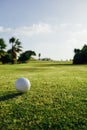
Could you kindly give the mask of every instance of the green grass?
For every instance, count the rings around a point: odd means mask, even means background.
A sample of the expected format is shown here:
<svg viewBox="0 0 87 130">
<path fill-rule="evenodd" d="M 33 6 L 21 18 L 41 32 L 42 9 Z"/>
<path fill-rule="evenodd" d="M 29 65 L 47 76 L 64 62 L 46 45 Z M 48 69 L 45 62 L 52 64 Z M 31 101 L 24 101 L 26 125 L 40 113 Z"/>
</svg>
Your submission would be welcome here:
<svg viewBox="0 0 87 130">
<path fill-rule="evenodd" d="M 9 65 L 0 65 L 0 130 L 87 130 L 87 65 L 73 65 L 65 63 L 64 64 L 56 62 L 38 62 L 34 61 L 27 64 Z M 16 91 L 14 86 L 15 82 L 19 77 L 25 77 L 29 79 L 31 83 L 31 88 L 28 92 L 23 94 L 19 93 Z"/>
</svg>

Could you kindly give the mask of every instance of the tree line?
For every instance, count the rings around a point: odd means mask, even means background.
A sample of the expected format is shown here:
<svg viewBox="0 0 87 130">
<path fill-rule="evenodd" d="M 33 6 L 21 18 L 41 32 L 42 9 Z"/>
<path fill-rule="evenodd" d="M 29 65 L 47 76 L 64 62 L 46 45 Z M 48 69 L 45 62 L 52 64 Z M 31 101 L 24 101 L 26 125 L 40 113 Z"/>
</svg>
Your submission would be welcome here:
<svg viewBox="0 0 87 130">
<path fill-rule="evenodd" d="M 14 38 L 16 37 L 11 37 L 9 40 L 9 44 L 11 44 L 11 48 L 10 49 L 6 51 L 6 48 L 7 46 L 3 38 L 0 38 L 0 60 L 3 64 L 7 63 L 11 63 L 14 64 L 18 62 L 19 63 L 25 63 L 29 60 L 32 55 L 35 56 L 36 54 L 34 51 L 30 50 L 28 50 L 24 52 L 22 52 L 22 48 L 23 48 L 19 39 Z M 18 56 L 19 53 L 19 58 Z"/>
<path fill-rule="evenodd" d="M 4 64 L 9 63 L 13 64 L 18 63 L 26 63 L 31 57 L 32 56 L 36 56 L 36 53 L 34 51 L 30 50 L 28 50 L 24 52 L 22 52 L 22 48 L 23 48 L 19 39 L 14 38 L 16 37 L 11 37 L 9 40 L 9 44 L 11 44 L 11 48 L 6 51 L 6 48 L 7 46 L 3 38 L 0 38 L 0 62 L 2 62 Z M 84 45 L 81 50 L 79 49 L 74 49 L 74 52 L 75 54 L 73 58 L 73 64 L 87 64 L 87 45 Z M 41 53 L 38 54 L 39 59 L 40 61 Z"/>
</svg>

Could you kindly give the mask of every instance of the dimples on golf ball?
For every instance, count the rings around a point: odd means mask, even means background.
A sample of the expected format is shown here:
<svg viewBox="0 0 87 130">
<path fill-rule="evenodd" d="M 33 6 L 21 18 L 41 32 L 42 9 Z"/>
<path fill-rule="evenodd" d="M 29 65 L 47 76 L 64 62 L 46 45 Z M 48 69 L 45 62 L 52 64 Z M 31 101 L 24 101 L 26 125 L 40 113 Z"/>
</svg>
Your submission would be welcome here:
<svg viewBox="0 0 87 130">
<path fill-rule="evenodd" d="M 29 80 L 26 78 L 19 78 L 16 82 L 15 86 L 17 91 L 22 92 L 27 92 L 30 88 L 31 85 Z"/>
</svg>

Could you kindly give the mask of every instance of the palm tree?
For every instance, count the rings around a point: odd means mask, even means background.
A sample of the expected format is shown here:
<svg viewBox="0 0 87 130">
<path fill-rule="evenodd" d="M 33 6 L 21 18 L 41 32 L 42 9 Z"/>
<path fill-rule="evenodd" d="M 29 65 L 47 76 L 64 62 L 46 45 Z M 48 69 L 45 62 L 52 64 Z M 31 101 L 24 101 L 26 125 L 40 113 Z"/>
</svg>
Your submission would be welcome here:
<svg viewBox="0 0 87 130">
<path fill-rule="evenodd" d="M 8 49 L 8 53 L 11 53 L 12 57 L 12 64 L 16 63 L 14 62 L 17 61 L 17 53 L 20 53 L 22 51 L 21 47 L 22 49 L 21 42 L 20 43 L 19 39 L 16 39 L 13 37 L 9 39 L 9 43 L 13 44 L 12 45 L 12 47 L 9 51 Z"/>
<path fill-rule="evenodd" d="M 38 54 L 38 55 L 40 61 L 41 53 Z"/>
<path fill-rule="evenodd" d="M 0 60 L 1 58 L 5 53 L 4 49 L 6 48 L 6 45 L 3 39 L 4 38 L 0 38 Z"/>
</svg>

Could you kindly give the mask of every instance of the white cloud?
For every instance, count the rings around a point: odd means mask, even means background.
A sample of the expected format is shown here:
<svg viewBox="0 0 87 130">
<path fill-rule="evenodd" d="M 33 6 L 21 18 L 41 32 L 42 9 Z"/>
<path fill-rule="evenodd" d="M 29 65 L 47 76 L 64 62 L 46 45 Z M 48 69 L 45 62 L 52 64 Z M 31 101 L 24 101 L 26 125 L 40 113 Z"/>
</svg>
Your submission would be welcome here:
<svg viewBox="0 0 87 130">
<path fill-rule="evenodd" d="M 4 27 L 0 26 L 0 32 L 3 32 L 3 28 Z"/>
<path fill-rule="evenodd" d="M 51 26 L 48 24 L 33 24 L 32 26 L 28 26 L 20 27 L 15 29 L 14 32 L 15 35 L 19 35 L 30 36 L 42 34 L 46 33 L 47 34 L 51 32 Z"/>
<path fill-rule="evenodd" d="M 5 28 L 2 26 L 0 26 L 0 32 L 4 33 L 8 32 L 14 34 L 12 35 L 16 35 L 20 36 L 18 35 L 30 36 L 42 34 L 47 34 L 51 32 L 52 30 L 51 31 L 51 26 L 49 24 L 45 24 L 43 23 L 41 24 L 34 24 L 31 26 L 26 26 L 15 28 L 16 29 L 10 28 Z"/>
<path fill-rule="evenodd" d="M 13 30 L 10 28 L 5 28 L 2 26 L 0 26 L 0 32 L 4 33 L 5 32 L 11 32 Z"/>
</svg>

